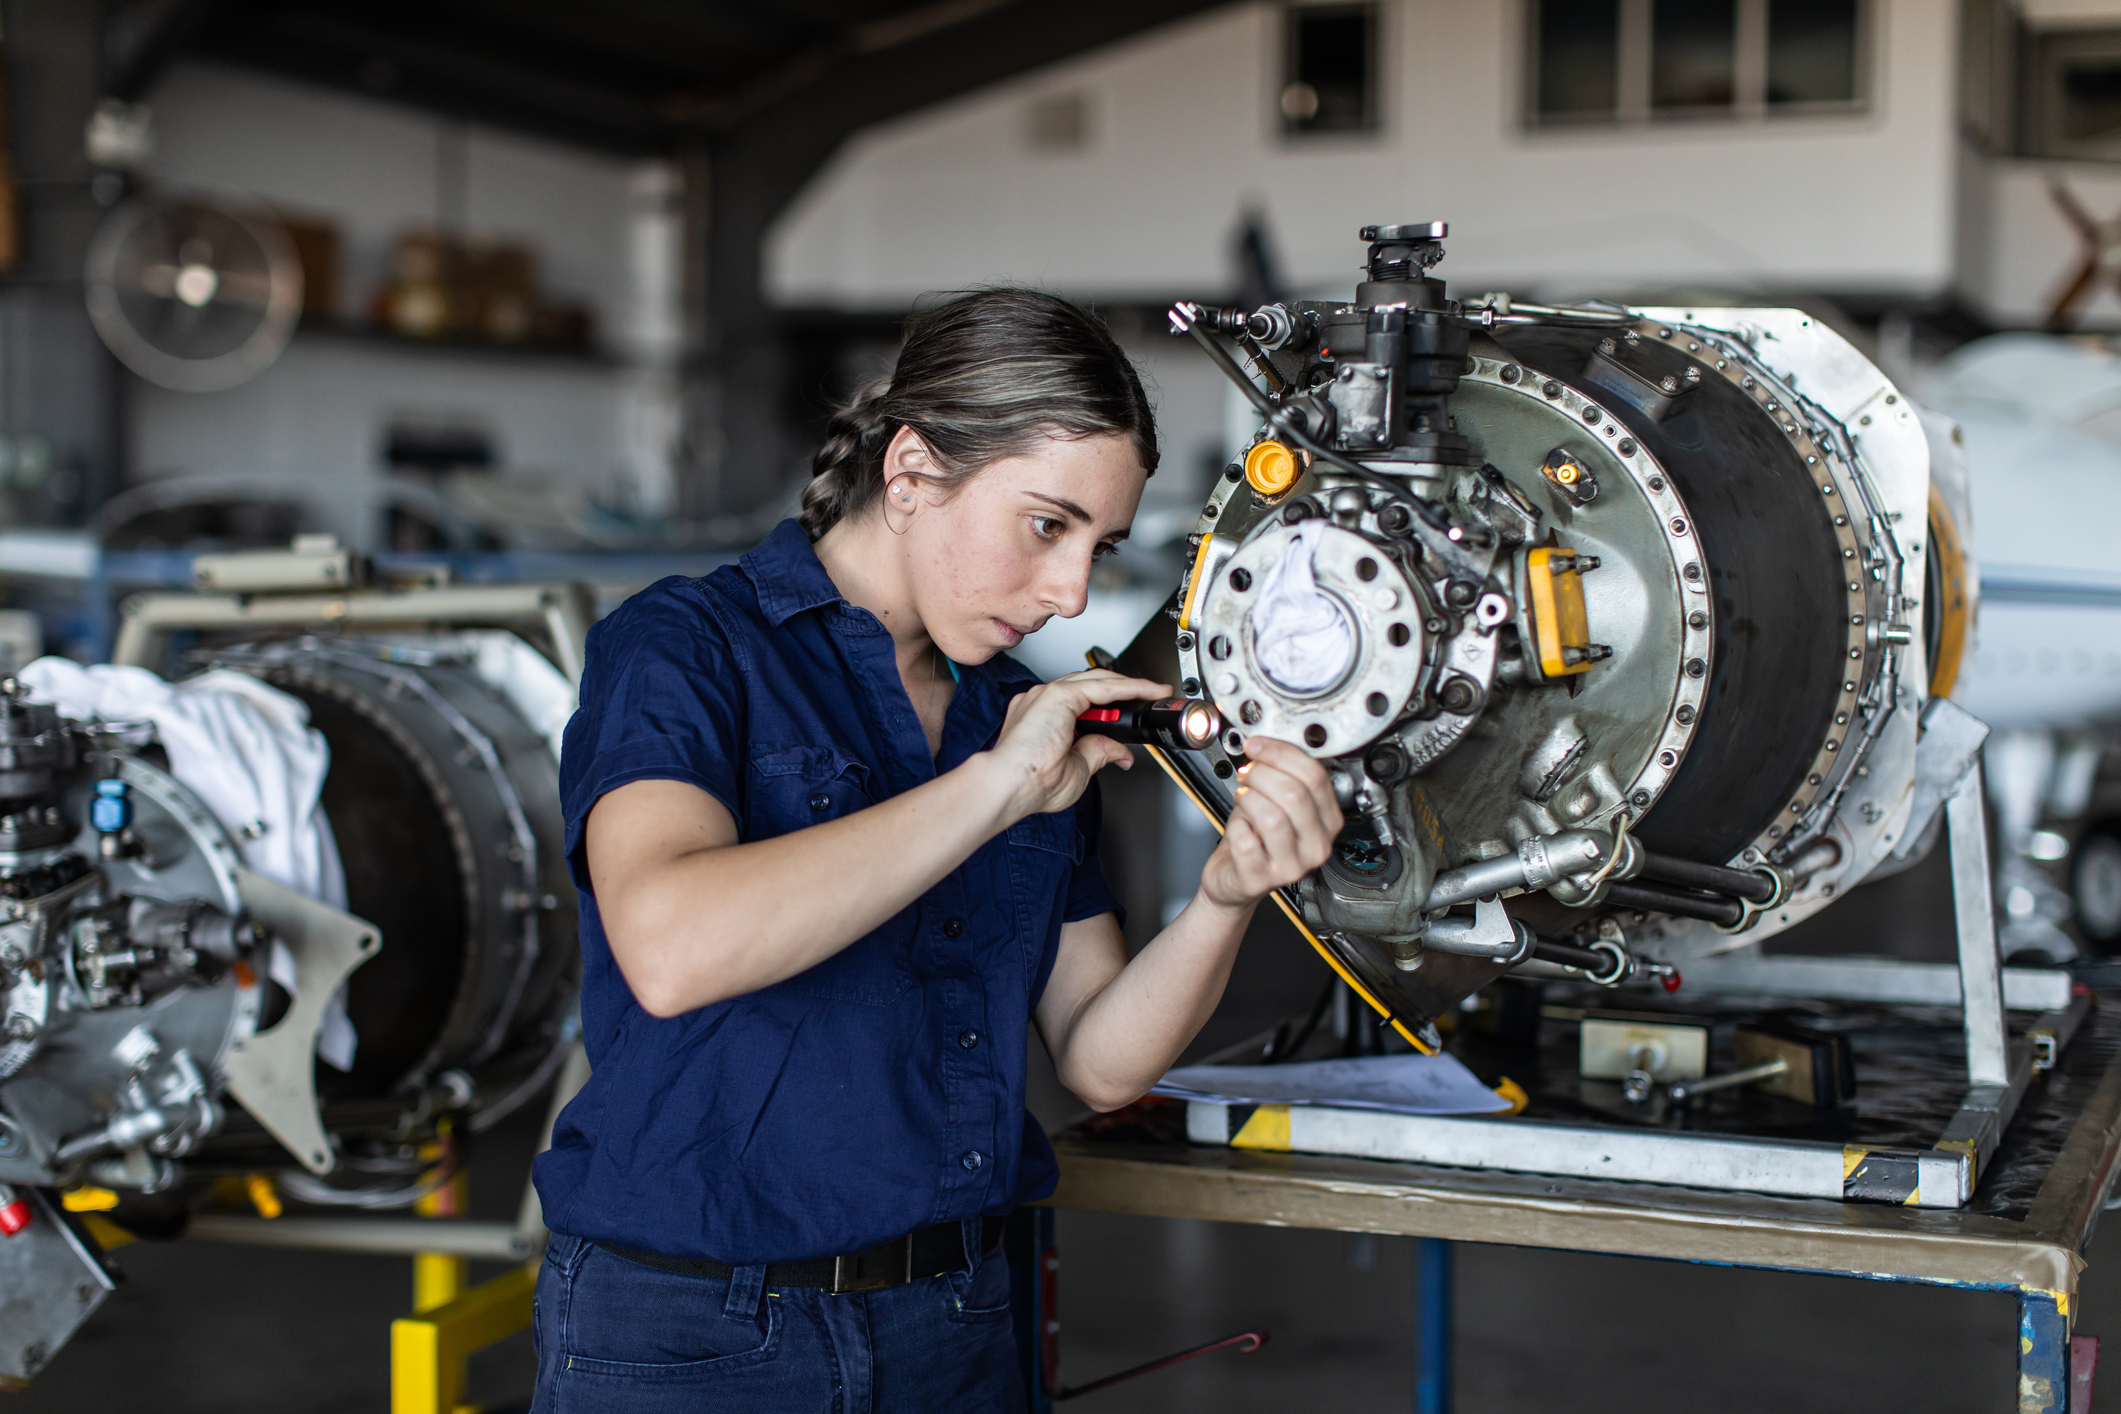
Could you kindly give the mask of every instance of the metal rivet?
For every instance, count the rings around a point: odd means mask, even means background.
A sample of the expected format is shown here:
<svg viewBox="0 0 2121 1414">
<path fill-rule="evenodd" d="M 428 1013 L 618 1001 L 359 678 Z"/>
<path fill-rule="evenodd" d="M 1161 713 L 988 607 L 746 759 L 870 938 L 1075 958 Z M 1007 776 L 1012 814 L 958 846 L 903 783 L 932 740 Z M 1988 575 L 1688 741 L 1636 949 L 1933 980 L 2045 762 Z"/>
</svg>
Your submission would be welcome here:
<svg viewBox="0 0 2121 1414">
<path fill-rule="evenodd" d="M 1631 797 L 1632 803 L 1639 807 L 1647 805 L 1652 797 L 1647 789 L 1638 789 Z"/>
<path fill-rule="evenodd" d="M 1706 669 L 1705 661 L 1699 658 L 1689 658 L 1683 668 L 1687 676 L 1697 679 L 1705 675 Z"/>
<path fill-rule="evenodd" d="M 1682 704 L 1675 713 L 1676 720 L 1682 725 L 1691 725 L 1696 719 L 1696 710 L 1692 705 Z"/>
<path fill-rule="evenodd" d="M 1558 398 L 1561 393 L 1561 386 L 1557 381 L 1549 380 L 1542 387 L 1543 394 L 1550 399 Z"/>
<path fill-rule="evenodd" d="M 1684 535 L 1687 531 L 1687 523 L 1683 518 L 1675 517 L 1670 522 L 1671 530 L 1674 535 Z"/>
<path fill-rule="evenodd" d="M 1621 456 L 1626 457 L 1633 456 L 1637 450 L 1637 445 L 1632 438 L 1622 438 L 1615 448 Z"/>
</svg>

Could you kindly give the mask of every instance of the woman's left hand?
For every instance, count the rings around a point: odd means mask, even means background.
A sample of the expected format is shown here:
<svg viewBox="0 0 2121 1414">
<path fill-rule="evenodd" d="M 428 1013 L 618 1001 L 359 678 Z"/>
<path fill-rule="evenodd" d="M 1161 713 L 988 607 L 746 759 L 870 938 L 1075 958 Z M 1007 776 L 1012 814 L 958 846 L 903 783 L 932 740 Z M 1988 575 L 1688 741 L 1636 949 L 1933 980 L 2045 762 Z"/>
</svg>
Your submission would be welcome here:
<svg viewBox="0 0 2121 1414">
<path fill-rule="evenodd" d="M 1229 908 L 1247 907 L 1274 890 L 1294 883 L 1327 861 L 1344 822 L 1323 765 L 1291 743 L 1256 735 L 1246 742 L 1247 763 L 1239 768 L 1235 807 L 1227 823 L 1224 838 L 1203 869 L 1200 892 L 1210 902 Z"/>
</svg>

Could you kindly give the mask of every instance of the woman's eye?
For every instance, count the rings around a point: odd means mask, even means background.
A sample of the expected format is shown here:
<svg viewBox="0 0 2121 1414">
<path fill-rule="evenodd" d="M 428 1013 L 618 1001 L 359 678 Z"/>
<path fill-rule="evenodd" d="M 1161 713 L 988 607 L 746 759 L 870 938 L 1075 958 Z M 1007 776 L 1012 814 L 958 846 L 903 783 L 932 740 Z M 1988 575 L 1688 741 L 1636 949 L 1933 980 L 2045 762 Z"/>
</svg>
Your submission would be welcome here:
<svg viewBox="0 0 2121 1414">
<path fill-rule="evenodd" d="M 1115 543 L 1100 543 L 1095 549 L 1093 558 L 1100 559 L 1116 555 L 1120 552 L 1120 546 Z"/>
<path fill-rule="evenodd" d="M 1060 537 L 1065 529 L 1065 523 L 1058 517 L 1032 517 L 1032 524 L 1035 534 L 1044 539 L 1055 539 Z"/>
</svg>

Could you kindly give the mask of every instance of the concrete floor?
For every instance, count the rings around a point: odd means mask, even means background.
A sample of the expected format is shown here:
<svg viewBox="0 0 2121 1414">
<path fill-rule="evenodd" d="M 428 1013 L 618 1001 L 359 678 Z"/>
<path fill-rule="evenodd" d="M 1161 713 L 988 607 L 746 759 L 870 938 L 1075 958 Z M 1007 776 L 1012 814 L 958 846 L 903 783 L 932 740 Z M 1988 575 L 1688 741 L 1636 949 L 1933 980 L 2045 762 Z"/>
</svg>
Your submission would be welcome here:
<svg viewBox="0 0 2121 1414">
<path fill-rule="evenodd" d="M 1822 1414 L 1883 1408 L 1997 1414 L 2015 1408 L 2015 1305 L 2003 1295 L 1488 1246 L 1459 1248 L 1457 1407 L 1488 1414 L 1568 1408 L 1578 1414 L 1716 1410 L 1721 1414 Z M 1412 1408 L 1413 1244 L 1403 1239 L 1062 1213 L 1063 1380 L 1076 1383 L 1254 1325 L 1271 1329 L 1272 1342 L 1256 1355 L 1219 1354 L 1068 1405 L 1095 1414 L 1171 1411 L 1391 1410 Z M 34 1387 L 8 1404 L 24 1414 L 246 1414 L 250 1411 L 378 1414 L 388 1407 L 388 1325 L 409 1306 L 409 1261 L 144 1242 L 117 1254 L 130 1278 Z M 1944 954 L 1949 905 L 1927 867 L 1852 897 L 1809 930 L 1805 949 Z M 1301 946 L 1273 921 L 1249 942 L 1227 999 L 1195 1051 L 1226 1044 L 1309 1002 L 1324 974 Z M 473 1163 L 475 1216 L 511 1215 L 537 1116 L 527 1114 L 487 1137 Z M 2081 1296 L 2079 1333 L 2121 1335 L 2121 1222 L 2094 1238 Z M 500 1404 L 527 1396 L 532 1360 L 525 1334 L 475 1358 L 469 1397 Z M 1066 1118 L 1072 1104 L 1037 1058 L 1033 1106 L 1049 1124 Z M 2121 1345 L 2095 1407 L 2121 1414 Z"/>
</svg>

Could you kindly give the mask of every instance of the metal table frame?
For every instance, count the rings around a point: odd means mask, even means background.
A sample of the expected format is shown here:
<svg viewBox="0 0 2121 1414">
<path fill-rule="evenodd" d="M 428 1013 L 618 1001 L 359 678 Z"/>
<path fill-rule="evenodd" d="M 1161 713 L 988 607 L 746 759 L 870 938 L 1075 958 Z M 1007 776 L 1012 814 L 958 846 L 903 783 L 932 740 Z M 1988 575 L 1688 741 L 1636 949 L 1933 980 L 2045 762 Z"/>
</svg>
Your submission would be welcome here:
<svg viewBox="0 0 2121 1414">
<path fill-rule="evenodd" d="M 2011 1292 L 2017 1296 L 2021 1337 L 2017 1410 L 2024 1414 L 2067 1414 L 2071 1329 L 2081 1258 L 2121 1164 L 2121 1058 L 2106 1069 L 2022 1220 L 1956 1210 L 1808 1199 L 1185 1144 L 1101 1141 L 1070 1130 L 1055 1139 L 1061 1174 L 1052 1208 L 1326 1229 L 1658 1258 Z M 1424 1312 L 1427 1329 L 1448 1332 L 1447 1312 Z M 1447 1277 L 1424 1283 L 1442 1292 Z"/>
</svg>

